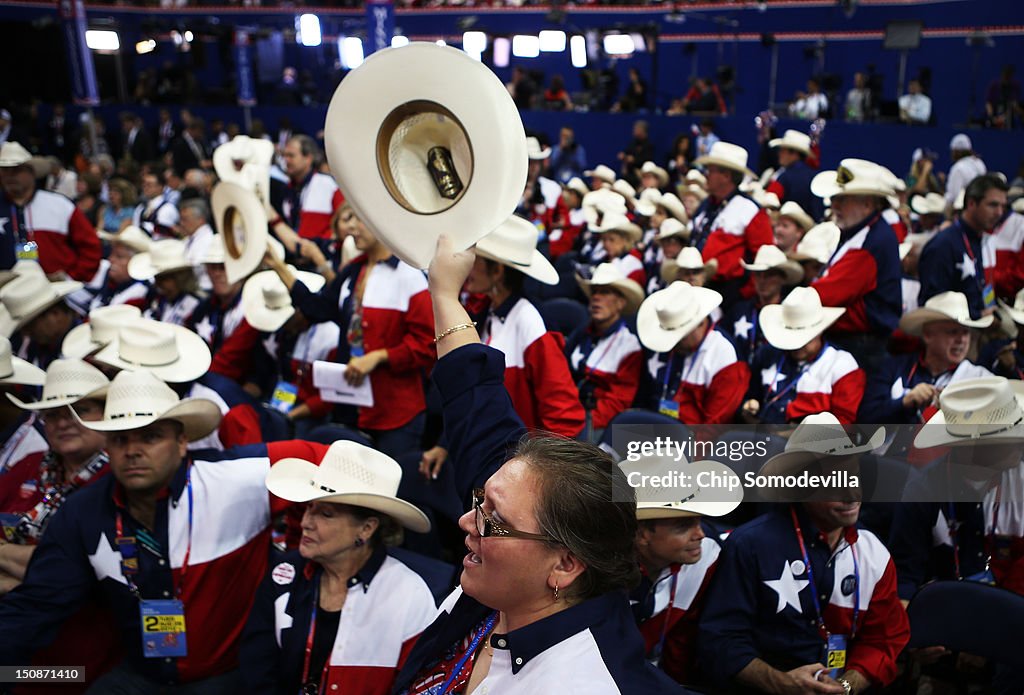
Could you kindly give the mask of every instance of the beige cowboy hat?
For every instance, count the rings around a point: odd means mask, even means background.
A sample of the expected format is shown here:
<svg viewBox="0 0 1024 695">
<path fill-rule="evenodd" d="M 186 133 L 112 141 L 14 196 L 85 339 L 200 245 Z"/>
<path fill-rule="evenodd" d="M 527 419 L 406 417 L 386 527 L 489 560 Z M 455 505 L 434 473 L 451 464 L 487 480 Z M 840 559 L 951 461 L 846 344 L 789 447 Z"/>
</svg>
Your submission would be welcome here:
<svg viewBox="0 0 1024 695">
<path fill-rule="evenodd" d="M 585 195 L 582 200 L 581 207 L 585 221 L 590 225 L 596 225 L 599 219 L 604 215 L 626 215 L 628 211 L 624 197 L 608 188 L 602 188 Z"/>
<path fill-rule="evenodd" d="M 910 199 L 910 206 L 913 211 L 920 215 L 944 215 L 946 210 L 946 203 L 944 198 L 941 194 L 935 193 L 929 193 L 923 196 L 917 194 Z"/>
<path fill-rule="evenodd" d="M 161 380 L 172 383 L 185 383 L 198 379 L 207 372 L 212 360 L 209 346 L 201 336 L 184 327 L 148 319 L 141 319 L 119 328 L 116 338 L 92 357 L 96 362 L 127 371 L 147 370 L 153 373 Z"/>
<path fill-rule="evenodd" d="M 661 195 L 657 203 L 667 211 L 671 217 L 685 223 L 689 222 L 689 217 L 683 204 L 679 197 L 670 192 Z"/>
<path fill-rule="evenodd" d="M 269 270 L 256 273 L 247 280 L 242 290 L 241 302 L 243 314 L 247 322 L 258 331 L 273 333 L 280 329 L 296 312 L 292 304 L 290 293 L 275 271 Z M 313 293 L 317 292 L 325 285 L 326 279 L 319 274 L 297 270 L 293 267 L 288 266 L 293 275 Z"/>
<path fill-rule="evenodd" d="M 658 189 L 650 188 L 642 190 L 638 197 L 633 201 L 634 207 L 634 211 L 637 215 L 648 218 L 654 215 L 657 211 L 657 207 L 661 197 Z"/>
<path fill-rule="evenodd" d="M 232 283 L 245 279 L 260 266 L 266 252 L 269 237 L 266 211 L 255 192 L 234 183 L 222 182 L 214 187 L 211 197 L 212 214 L 225 251 L 224 262 L 228 282 Z"/>
<path fill-rule="evenodd" d="M 215 234 L 212 237 L 205 254 L 201 260 L 201 263 L 215 265 L 226 265 L 229 257 L 224 239 L 221 234 Z M 285 253 L 284 246 L 276 239 L 268 235 L 266 238 L 266 243 L 272 254 L 279 260 L 285 260 Z"/>
<path fill-rule="evenodd" d="M 764 191 L 754 198 L 755 202 L 763 208 L 767 210 L 780 210 L 781 214 L 781 204 L 776 193 L 768 191 Z"/>
<path fill-rule="evenodd" d="M 792 290 L 782 303 L 763 307 L 759 315 L 759 322 L 767 342 L 777 349 L 786 351 L 799 349 L 822 333 L 845 313 L 846 309 L 842 307 L 823 307 L 817 291 L 809 287 L 797 287 Z"/>
<path fill-rule="evenodd" d="M 38 411 L 74 404 L 91 393 L 110 385 L 107 377 L 96 367 L 80 359 L 67 359 L 63 358 L 52 361 L 45 373 L 41 398 L 34 401 L 24 401 L 8 393 L 7 398 L 15 405 L 23 410 Z"/>
<path fill-rule="evenodd" d="M 0 168 L 14 168 L 22 166 L 29 166 L 33 171 L 35 179 L 39 179 L 48 175 L 51 170 L 51 163 L 44 157 L 34 156 L 18 142 L 9 141 L 0 146 Z"/>
<path fill-rule="evenodd" d="M 567 183 L 563 184 L 563 187 L 567 189 L 575 192 L 579 195 L 581 199 L 591 192 L 588 186 L 578 177 L 571 177 Z"/>
<path fill-rule="evenodd" d="M 630 242 L 634 244 L 638 242 L 643 236 L 643 231 L 640 227 L 629 220 L 625 215 L 618 213 L 605 213 L 600 224 L 595 226 L 593 225 L 589 227 L 590 231 L 597 234 L 603 234 L 611 232 L 620 234 Z"/>
<path fill-rule="evenodd" d="M 82 282 L 72 281 L 50 281 L 40 267 L 38 271 L 32 270 L 23 265 L 21 270 L 16 271 L 17 276 L 0 289 L 0 335 L 9 337 L 51 307 L 60 302 L 67 296 L 83 287 Z"/>
<path fill-rule="evenodd" d="M 1011 205 L 1012 211 L 1019 214 L 1024 214 L 1024 197 L 1018 197 Z"/>
<path fill-rule="evenodd" d="M 939 409 L 919 431 L 914 441 L 914 446 L 920 449 L 942 446 L 1024 443 L 1024 382 L 997 377 L 984 377 L 958 381 L 947 386 L 939 395 Z"/>
<path fill-rule="evenodd" d="M 117 333 L 121 327 L 141 319 L 141 310 L 137 307 L 127 304 L 101 306 L 89 311 L 88 322 L 79 325 L 69 331 L 62 344 L 62 353 L 65 358 L 83 358 L 95 352 L 116 339 Z"/>
<path fill-rule="evenodd" d="M 221 145 L 214 150 L 212 159 L 214 168 L 221 182 L 233 183 L 256 193 L 260 200 L 269 200 L 270 170 L 273 161 L 275 149 L 273 142 L 259 138 L 251 138 L 246 135 L 237 135 L 232 140 Z"/>
<path fill-rule="evenodd" d="M 784 132 L 783 137 L 770 140 L 768 144 L 770 148 L 784 148 L 791 149 L 806 155 L 810 154 L 811 148 L 811 140 L 809 135 L 799 131 L 789 129 Z"/>
<path fill-rule="evenodd" d="M 180 423 L 189 442 L 201 439 L 215 430 L 219 426 L 222 415 L 219 407 L 214 401 L 203 398 L 191 398 L 179 399 L 176 393 L 152 372 L 144 370 L 140 371 L 121 371 L 110 383 L 85 395 L 81 399 L 106 399 L 103 418 L 97 421 L 84 421 L 75 413 L 76 417 L 81 425 L 94 431 L 107 432 L 127 431 L 142 428 L 161 420 L 172 420 Z"/>
<path fill-rule="evenodd" d="M 691 230 L 689 226 L 680 220 L 673 217 L 669 217 L 662 222 L 654 241 L 660 241 L 672 237 L 678 237 L 684 240 L 688 240 L 691 234 Z"/>
<path fill-rule="evenodd" d="M 791 259 L 798 261 L 813 260 L 822 264 L 827 263 L 838 247 L 841 231 L 835 223 L 830 221 L 821 223 L 808 230 L 792 252 L 788 254 Z"/>
<path fill-rule="evenodd" d="M 662 167 L 651 161 L 644 162 L 640 170 L 641 175 L 648 174 L 654 175 L 657 178 L 659 187 L 663 187 L 667 185 L 670 177 L 667 171 Z"/>
<path fill-rule="evenodd" d="M 637 317 L 637 327 L 639 339 L 644 346 L 656 352 L 668 352 L 685 336 L 691 332 L 721 304 L 723 297 L 718 292 L 702 287 L 695 287 L 683 281 L 675 281 L 666 288 L 653 293 L 641 304 Z"/>
<path fill-rule="evenodd" d="M 698 199 L 698 201 L 704 201 L 708 196 L 707 190 L 695 184 L 680 184 L 677 188 L 679 198 L 682 199 L 688 196 L 692 196 Z"/>
<path fill-rule="evenodd" d="M 747 176 L 756 178 L 756 174 L 747 167 L 748 155 L 746 150 L 740 146 L 722 141 L 718 141 L 713 144 L 708 154 L 695 160 L 693 164 L 704 166 L 712 165 L 739 172 Z"/>
<path fill-rule="evenodd" d="M 343 440 L 332 443 L 319 464 L 299 458 L 284 458 L 274 464 L 266 476 L 266 487 L 272 494 L 289 501 L 303 503 L 316 501 L 352 505 L 384 513 L 403 526 L 415 532 L 424 533 L 430 530 L 431 524 L 425 514 L 417 507 L 397 497 L 403 469 L 395 460 L 380 451 L 352 441 Z"/>
<path fill-rule="evenodd" d="M 1002 313 L 1010 319 L 1014 324 L 1024 324 L 1024 289 L 1021 289 L 1015 296 L 1014 302 L 1012 306 L 1007 304 L 1002 300 L 998 300 L 998 306 Z"/>
<path fill-rule="evenodd" d="M 791 260 L 777 247 L 773 245 L 762 245 L 759 249 L 753 262 L 749 264 L 741 260 L 741 265 L 748 270 L 758 272 L 773 270 L 781 272 L 784 277 L 784 285 L 797 285 L 804 277 L 803 268 L 795 261 Z"/>
<path fill-rule="evenodd" d="M 153 241 L 150 236 L 137 226 L 132 225 L 128 225 L 116 233 L 111 233 L 101 230 L 97 233 L 100 239 L 111 244 L 120 244 L 138 253 L 149 251 Z"/>
<path fill-rule="evenodd" d="M 625 314 L 630 315 L 635 314 L 644 299 L 644 290 L 639 284 L 623 275 L 621 271 L 614 265 L 610 263 L 603 263 L 597 266 L 589 280 L 577 274 L 576 280 L 585 295 L 590 299 L 593 286 L 609 287 L 620 293 L 626 300 Z"/>
<path fill-rule="evenodd" d="M 184 242 L 177 239 L 162 239 L 151 243 L 148 251 L 137 253 L 129 260 L 127 269 L 130 276 L 135 280 L 148 281 L 162 274 L 192 268 L 193 264 L 188 258 Z"/>
<path fill-rule="evenodd" d="M 811 181 L 811 192 L 822 198 L 831 198 L 843 195 L 866 195 L 884 198 L 891 207 L 896 192 L 895 185 L 895 177 L 888 169 L 870 161 L 859 159 L 843 159 L 837 170 L 819 172 Z"/>
<path fill-rule="evenodd" d="M 476 243 L 476 255 L 499 262 L 545 284 L 554 285 L 558 283 L 559 277 L 557 272 L 550 262 L 536 247 L 538 236 L 537 228 L 529 221 L 513 215 L 482 239 Z"/>
<path fill-rule="evenodd" d="M 13 355 L 11 344 L 8 338 L 0 336 L 0 385 L 16 385 L 39 386 L 44 384 L 45 371 L 25 360 Z M 13 397 L 7 394 L 9 398 Z"/>
<path fill-rule="evenodd" d="M 402 260 L 418 268 L 427 269 L 441 234 L 447 234 L 457 249 L 467 249 L 502 224 L 516 210 L 527 180 L 528 159 L 526 136 L 518 110 L 507 89 L 490 68 L 460 50 L 427 42 L 413 42 L 403 47 L 378 50 L 341 82 L 331 101 L 325 121 L 326 157 L 342 191 L 363 222 Z"/>
<path fill-rule="evenodd" d="M 713 258 L 705 262 L 700 252 L 694 247 L 684 247 L 675 259 L 664 259 L 661 264 L 659 272 L 662 281 L 666 286 L 670 285 L 679 278 L 679 270 L 697 271 L 703 270 L 707 278 L 711 278 L 716 274 L 718 266 L 718 260 Z"/>
<path fill-rule="evenodd" d="M 712 460 L 702 460 L 689 462 L 684 455 L 678 460 L 674 457 L 642 456 L 635 461 L 624 460 L 618 464 L 629 480 L 641 483 L 634 486 L 637 497 L 637 520 L 669 519 L 698 516 L 721 517 L 733 512 L 743 500 L 743 486 L 738 475 L 726 465 Z M 677 474 L 685 474 L 689 484 L 661 485 L 660 481 L 679 480 Z M 644 479 L 659 481 L 659 484 L 643 484 Z M 708 484 L 712 479 L 714 475 L 714 485 Z M 703 488 L 697 481 L 705 482 Z"/>
<path fill-rule="evenodd" d="M 611 190 L 612 190 L 620 195 L 630 204 L 635 206 L 637 200 L 636 196 L 637 194 L 635 188 L 627 181 L 623 179 L 618 179 L 611 185 Z"/>
<path fill-rule="evenodd" d="M 538 138 L 530 136 L 526 138 L 526 146 L 528 159 L 533 160 L 544 160 L 548 158 L 552 151 L 550 147 L 542 147 Z"/>
<path fill-rule="evenodd" d="M 684 179 L 687 184 L 695 185 L 702 189 L 706 188 L 707 181 L 705 175 L 697 169 L 690 169 L 687 173 Z"/>
<path fill-rule="evenodd" d="M 993 315 L 988 315 L 976 320 L 972 319 L 966 296 L 962 293 L 953 291 L 947 291 L 934 296 L 928 299 L 923 307 L 918 308 L 903 315 L 900 320 L 899 325 L 900 330 L 910 335 L 921 336 L 925 325 L 930 322 L 937 321 L 954 321 L 967 328 L 985 328 L 991 325 L 993 321 Z"/>
<path fill-rule="evenodd" d="M 598 166 L 591 170 L 587 170 L 583 172 L 584 176 L 591 178 L 596 178 L 611 186 L 617 178 L 614 171 L 609 167 L 603 164 Z"/>
<path fill-rule="evenodd" d="M 770 475 L 795 475 L 804 470 L 811 462 L 832 457 L 845 457 L 869 452 L 881 447 L 885 438 L 885 429 L 881 426 L 873 433 L 866 443 L 859 445 L 854 442 L 836 416 L 828 412 L 824 412 L 806 416 L 792 433 L 787 442 L 784 451 L 768 459 L 758 472 L 757 476 Z"/>
<path fill-rule="evenodd" d="M 806 213 L 799 204 L 793 201 L 788 201 L 779 208 L 779 217 L 786 217 L 792 220 L 806 232 L 814 226 L 814 221 L 809 214 Z"/>
</svg>

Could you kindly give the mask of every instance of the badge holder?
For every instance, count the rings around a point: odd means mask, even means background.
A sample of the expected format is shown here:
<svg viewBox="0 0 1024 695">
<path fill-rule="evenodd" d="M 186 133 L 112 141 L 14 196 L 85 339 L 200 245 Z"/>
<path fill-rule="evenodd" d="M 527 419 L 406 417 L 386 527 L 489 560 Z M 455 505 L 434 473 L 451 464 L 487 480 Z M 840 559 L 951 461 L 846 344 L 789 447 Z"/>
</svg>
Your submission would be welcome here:
<svg viewBox="0 0 1024 695">
<path fill-rule="evenodd" d="M 277 410 L 286 414 L 292 410 L 297 402 L 298 386 L 285 381 L 281 381 L 275 386 L 269 406 Z"/>
<path fill-rule="evenodd" d="M 679 418 L 679 403 L 671 399 L 661 399 L 659 403 L 659 408 L 658 412 L 663 415 L 677 419 Z"/>
<path fill-rule="evenodd" d="M 830 634 L 827 638 L 825 648 L 825 655 L 824 662 L 828 670 L 828 674 L 831 678 L 836 679 L 846 670 L 847 646 L 847 635 L 836 635 Z"/>
<path fill-rule="evenodd" d="M 17 260 L 29 260 L 38 262 L 39 256 L 38 245 L 33 241 L 26 241 L 28 242 L 19 243 L 16 248 L 16 252 Z"/>
<path fill-rule="evenodd" d="M 996 306 L 996 298 L 994 286 L 990 283 L 986 283 L 983 288 L 982 293 L 984 305 L 985 308 L 991 308 Z"/>
<path fill-rule="evenodd" d="M 183 602 L 175 599 L 153 600 L 141 599 L 140 604 L 141 633 L 144 656 L 148 658 L 167 657 L 187 657 L 186 631 Z"/>
</svg>

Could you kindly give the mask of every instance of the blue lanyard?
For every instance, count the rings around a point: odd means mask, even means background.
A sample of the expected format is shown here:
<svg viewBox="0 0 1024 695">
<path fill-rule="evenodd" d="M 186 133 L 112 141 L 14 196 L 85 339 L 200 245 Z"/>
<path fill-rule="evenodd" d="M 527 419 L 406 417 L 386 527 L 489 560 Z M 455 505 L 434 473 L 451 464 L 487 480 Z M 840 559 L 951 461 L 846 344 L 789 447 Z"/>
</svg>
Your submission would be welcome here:
<svg viewBox="0 0 1024 695">
<path fill-rule="evenodd" d="M 676 593 L 679 572 L 681 568 L 677 567 L 672 573 L 671 580 L 669 601 L 665 611 L 665 618 L 663 622 L 660 636 L 656 651 L 654 655 L 660 662 L 663 652 L 664 644 L 666 640 L 668 627 Z"/>
<path fill-rule="evenodd" d="M 466 662 L 474 653 L 484 636 L 490 633 L 496 622 L 498 615 L 498 611 L 494 611 L 488 618 L 485 624 L 475 635 L 464 653 L 439 691 L 437 691 L 438 695 L 447 695 L 449 688 L 462 670 Z"/>
<path fill-rule="evenodd" d="M 801 528 L 794 508 L 791 504 L 790 510 L 794 528 L 811 587 L 811 595 L 816 613 L 817 625 L 822 638 L 827 640 L 830 634 L 825 624 L 818 594 L 818 587 L 814 576 L 810 557 L 806 548 Z M 849 546 L 853 560 L 854 580 L 853 603 L 853 613 L 851 625 L 851 639 L 855 636 L 859 611 L 859 573 L 856 553 L 854 547 L 851 543 Z"/>
</svg>

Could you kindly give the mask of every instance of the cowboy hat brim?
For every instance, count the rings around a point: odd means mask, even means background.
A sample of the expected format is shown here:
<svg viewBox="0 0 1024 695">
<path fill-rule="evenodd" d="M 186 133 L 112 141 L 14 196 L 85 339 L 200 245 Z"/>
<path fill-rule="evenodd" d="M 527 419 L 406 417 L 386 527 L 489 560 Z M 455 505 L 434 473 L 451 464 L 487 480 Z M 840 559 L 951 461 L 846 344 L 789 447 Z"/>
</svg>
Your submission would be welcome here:
<svg viewBox="0 0 1024 695">
<path fill-rule="evenodd" d="M 754 263 L 749 264 L 741 260 L 741 266 L 750 271 L 759 272 L 765 272 L 773 270 L 783 273 L 784 277 L 784 284 L 789 285 L 795 285 L 802 281 L 804 277 L 804 272 L 802 267 L 794 260 L 788 260 L 778 265 L 771 266 Z"/>
<path fill-rule="evenodd" d="M 526 265 L 515 263 L 477 244 L 476 249 L 477 255 L 503 264 L 545 284 L 552 285 L 558 284 L 559 280 L 558 272 L 546 257 L 538 250 L 533 250 L 530 263 Z"/>
<path fill-rule="evenodd" d="M 154 265 L 151 252 L 145 251 L 136 253 L 129 261 L 127 268 L 129 276 L 134 280 L 143 281 L 152 281 L 156 276 L 181 270 L 193 268 L 192 264 L 184 257 L 168 267 L 158 267 Z"/>
<path fill-rule="evenodd" d="M 116 338 L 93 356 L 94 361 L 122 370 L 131 371 L 145 370 L 149 371 L 162 380 L 171 383 L 185 383 L 196 380 L 206 373 L 212 362 L 212 358 L 209 347 L 204 339 L 193 331 L 179 325 L 165 324 L 175 333 L 178 355 L 178 359 L 167 365 L 142 365 L 124 361 L 119 354 L 119 342 Z"/>
<path fill-rule="evenodd" d="M 221 236 L 225 250 L 224 264 L 228 282 L 232 283 L 243 280 L 258 268 L 267 251 L 268 236 L 268 223 L 265 208 L 254 191 L 235 183 L 221 182 L 213 190 L 211 197 L 211 207 L 215 225 Z"/>
<path fill-rule="evenodd" d="M 173 420 L 182 424 L 186 438 L 191 442 L 201 439 L 217 429 L 222 417 L 220 409 L 213 401 L 203 398 L 185 398 L 163 413 L 142 416 L 138 415 L 117 418 L 112 420 L 85 421 L 72 409 L 79 424 L 94 431 L 103 432 L 116 432 L 138 429 L 162 420 Z M 110 386 L 85 394 L 80 400 L 105 397 Z"/>
<path fill-rule="evenodd" d="M 942 312 L 926 307 L 921 307 L 905 314 L 899 321 L 899 327 L 904 333 L 920 337 L 926 323 L 937 321 L 953 321 L 962 326 L 973 329 L 985 328 L 991 325 L 994 319 L 992 315 L 988 315 L 976 320 L 968 319 L 958 319 Z"/>
<path fill-rule="evenodd" d="M 426 533 L 431 529 L 430 521 L 419 508 L 400 498 L 370 493 L 357 493 L 327 492 L 311 484 L 318 466 L 308 461 L 296 458 L 285 458 L 275 463 L 266 476 L 266 488 L 276 496 L 289 501 L 302 503 L 316 501 L 353 505 L 377 511 L 390 517 L 403 526 L 415 532 Z"/>
<path fill-rule="evenodd" d="M 23 359 L 15 356 L 11 356 L 12 370 L 11 374 L 0 378 L 0 384 L 35 386 L 42 386 L 45 382 L 45 371 Z M 8 393 L 8 398 L 15 402 L 16 405 L 20 405 L 20 401 Z"/>
<path fill-rule="evenodd" d="M 945 415 L 940 408 L 921 428 L 914 440 L 914 447 L 918 449 L 926 449 L 938 446 L 956 446 L 998 444 L 1013 444 L 1024 443 L 1024 423 L 1019 423 L 997 432 L 976 436 L 958 436 L 947 431 Z M 1024 409 L 1024 382 L 1017 380 L 1009 380 L 1009 386 L 1013 391 L 1019 406 Z"/>
<path fill-rule="evenodd" d="M 769 147 L 774 149 L 775 148 L 784 147 L 808 155 L 810 154 L 810 148 L 807 143 L 790 140 L 786 140 L 785 138 L 776 138 L 769 141 Z"/>
<path fill-rule="evenodd" d="M 776 348 L 785 351 L 799 349 L 826 330 L 845 313 L 846 309 L 841 307 L 822 307 L 821 319 L 812 325 L 795 329 L 786 328 L 783 323 L 783 306 L 779 304 L 764 306 L 759 316 L 759 323 L 767 342 Z"/>
<path fill-rule="evenodd" d="M 780 217 L 786 217 L 792 220 L 806 232 L 815 225 L 814 220 L 805 212 L 801 211 L 799 212 L 780 212 Z"/>
<path fill-rule="evenodd" d="M 721 517 L 733 512 L 743 501 L 744 492 L 742 483 L 738 475 L 726 465 L 714 460 L 700 460 L 687 463 L 655 458 L 651 459 L 642 458 L 636 462 L 623 462 L 619 464 L 629 476 L 631 470 L 656 474 L 674 471 L 685 473 L 693 484 L 684 489 L 669 487 L 649 488 L 640 485 L 637 490 L 638 503 L 636 515 L 638 520 L 654 520 L 696 516 Z M 711 480 L 706 480 L 704 474 L 716 476 Z M 716 483 L 707 487 L 700 487 L 702 483 Z"/>
<path fill-rule="evenodd" d="M 636 282 L 627 278 L 622 278 L 610 283 L 596 283 L 577 275 L 576 280 L 581 290 L 589 300 L 591 296 L 593 286 L 610 287 L 621 293 L 626 301 L 625 313 L 631 315 L 636 313 L 644 298 L 644 291 Z"/>
<path fill-rule="evenodd" d="M 859 184 L 855 182 L 845 185 L 840 185 L 837 180 L 838 172 L 834 170 L 819 172 L 811 181 L 811 192 L 815 195 L 824 199 L 828 199 L 845 195 L 859 195 L 872 196 L 884 199 L 889 207 L 898 207 L 898 199 L 893 206 L 894 197 L 892 188 L 882 185 L 873 186 L 865 183 Z"/>
<path fill-rule="evenodd" d="M 83 358 L 103 348 L 105 344 L 96 343 L 92 339 L 92 326 L 88 323 L 82 323 L 72 329 L 66 335 L 62 344 L 61 351 L 64 357 L 71 358 Z"/>
<path fill-rule="evenodd" d="M 263 290 L 267 282 L 277 280 L 277 273 L 271 270 L 253 274 L 243 286 L 241 302 L 244 316 L 247 322 L 258 331 L 273 333 L 280 329 L 295 312 L 294 306 L 290 303 L 286 306 L 278 308 L 267 307 L 263 295 Z M 296 270 L 294 267 L 290 267 L 292 274 L 313 293 L 319 292 L 327 280 L 319 274 Z"/>
<path fill-rule="evenodd" d="M 695 165 L 703 166 L 712 165 L 738 172 L 756 179 L 757 175 L 752 170 L 745 166 L 739 166 L 736 162 L 726 159 L 709 155 L 705 155 L 694 160 Z"/>
<path fill-rule="evenodd" d="M 678 264 L 677 259 L 664 259 L 661 264 L 659 270 L 659 275 L 662 281 L 666 286 L 677 280 L 679 271 L 683 269 L 695 271 L 702 269 L 688 266 L 684 268 Z M 711 278 L 716 274 L 718 266 L 718 259 L 711 259 L 703 264 L 702 268 L 707 278 Z"/>
<path fill-rule="evenodd" d="M 49 283 L 49 287 L 54 293 L 53 297 L 48 297 L 44 302 L 17 318 L 12 317 L 6 307 L 0 304 L 0 334 L 8 338 L 47 310 L 61 301 L 71 294 L 83 288 L 83 283 L 76 281 L 58 281 Z"/>
<path fill-rule="evenodd" d="M 703 287 L 692 287 L 695 292 L 694 299 L 697 309 L 695 315 L 681 326 L 670 329 L 663 328 L 659 323 L 655 302 L 650 300 L 658 293 L 650 295 L 641 305 L 637 314 L 637 332 L 642 344 L 655 352 L 669 352 L 686 335 L 692 331 L 721 304 L 723 295 Z"/>
</svg>

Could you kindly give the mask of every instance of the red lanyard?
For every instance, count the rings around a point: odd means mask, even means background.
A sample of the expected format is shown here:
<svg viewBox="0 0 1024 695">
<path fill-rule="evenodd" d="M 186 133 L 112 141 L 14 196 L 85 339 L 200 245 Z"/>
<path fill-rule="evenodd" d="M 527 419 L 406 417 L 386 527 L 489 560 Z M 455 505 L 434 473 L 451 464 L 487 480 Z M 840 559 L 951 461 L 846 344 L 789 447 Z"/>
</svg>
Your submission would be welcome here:
<svg viewBox="0 0 1024 695">
<path fill-rule="evenodd" d="M 311 662 L 311 658 L 315 634 L 319 599 L 319 588 L 320 578 L 318 573 L 315 579 L 314 585 L 313 604 L 309 629 L 306 642 L 304 662 L 301 680 L 302 688 L 301 693 L 306 693 L 305 688 L 307 684 Z M 330 663 L 330 652 L 328 652 L 325 661 L 317 687 L 317 693 L 323 692 L 327 679 Z"/>
<path fill-rule="evenodd" d="M 615 331 L 609 338 L 604 349 L 597 359 L 593 367 L 591 367 L 586 363 L 589 362 L 589 354 L 587 355 L 588 359 L 583 362 L 583 367 L 585 378 L 589 379 L 592 374 L 597 371 L 597 368 L 601 363 L 612 345 L 617 339 L 622 330 L 621 321 Z"/>
</svg>

